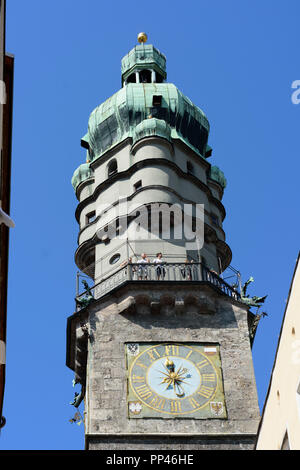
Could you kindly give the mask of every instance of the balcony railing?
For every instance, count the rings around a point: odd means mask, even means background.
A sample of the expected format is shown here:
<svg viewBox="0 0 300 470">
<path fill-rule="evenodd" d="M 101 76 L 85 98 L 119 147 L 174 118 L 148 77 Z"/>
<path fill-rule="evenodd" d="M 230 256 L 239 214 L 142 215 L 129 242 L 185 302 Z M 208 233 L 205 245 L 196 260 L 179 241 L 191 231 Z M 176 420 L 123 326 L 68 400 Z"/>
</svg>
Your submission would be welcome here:
<svg viewBox="0 0 300 470">
<path fill-rule="evenodd" d="M 160 282 L 206 282 L 213 285 L 224 294 L 236 300 L 240 300 L 240 295 L 238 291 L 227 283 L 217 274 L 209 269 L 201 263 L 163 263 L 159 264 L 151 263 L 130 263 L 121 267 L 106 278 L 97 283 L 88 291 L 86 291 L 76 297 L 77 305 L 77 309 L 80 310 L 89 298 L 99 299 L 116 288 L 130 281 L 139 282 L 155 283 Z"/>
</svg>

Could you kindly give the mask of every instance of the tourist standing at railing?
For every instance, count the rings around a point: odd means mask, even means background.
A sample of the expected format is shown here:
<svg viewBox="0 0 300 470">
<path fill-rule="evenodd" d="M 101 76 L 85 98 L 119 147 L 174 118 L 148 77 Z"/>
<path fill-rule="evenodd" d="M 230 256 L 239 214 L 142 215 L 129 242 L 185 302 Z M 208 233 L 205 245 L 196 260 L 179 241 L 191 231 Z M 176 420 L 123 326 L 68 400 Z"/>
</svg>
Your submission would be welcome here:
<svg viewBox="0 0 300 470">
<path fill-rule="evenodd" d="M 142 253 L 141 255 L 141 259 L 137 261 L 137 264 L 139 264 L 138 271 L 138 280 L 143 280 L 141 279 L 147 280 L 148 268 L 143 264 L 150 263 L 150 261 L 146 253 Z"/>
<path fill-rule="evenodd" d="M 187 278 L 187 280 L 192 280 L 192 270 L 190 265 L 188 264 L 193 263 L 193 260 L 189 261 L 187 258 L 185 261 L 186 266 L 183 268 L 181 268 L 181 272 L 183 279 Z"/>
<path fill-rule="evenodd" d="M 214 284 L 218 284 L 219 282 L 219 276 L 217 272 L 211 268 L 207 270 L 207 280 L 212 283 Z"/>
<path fill-rule="evenodd" d="M 165 276 L 165 268 L 161 266 L 160 266 L 164 262 L 162 258 L 162 254 L 161 252 L 156 254 L 156 257 L 153 261 L 154 264 L 160 264 L 156 267 L 157 279 L 158 280 L 160 280 L 161 275 L 162 276 L 162 280 Z"/>
</svg>

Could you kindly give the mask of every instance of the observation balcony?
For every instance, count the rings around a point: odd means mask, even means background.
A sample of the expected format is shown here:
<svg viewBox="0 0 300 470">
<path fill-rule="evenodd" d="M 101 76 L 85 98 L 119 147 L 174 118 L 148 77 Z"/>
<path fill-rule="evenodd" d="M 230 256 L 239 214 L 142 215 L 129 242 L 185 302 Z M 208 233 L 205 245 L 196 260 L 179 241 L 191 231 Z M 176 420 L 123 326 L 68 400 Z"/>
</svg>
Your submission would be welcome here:
<svg viewBox="0 0 300 470">
<path fill-rule="evenodd" d="M 238 290 L 228 284 L 217 274 L 209 269 L 201 263 L 196 262 L 188 263 L 127 263 L 120 266 L 119 269 L 97 283 L 94 286 L 80 294 L 76 298 L 76 308 L 78 312 L 94 299 L 97 300 L 112 292 L 116 289 L 128 283 L 143 283 L 148 286 L 159 283 L 177 283 L 182 284 L 187 282 L 194 285 L 205 284 L 209 284 L 223 294 L 230 297 L 235 300 L 240 300 L 240 294 Z"/>
</svg>

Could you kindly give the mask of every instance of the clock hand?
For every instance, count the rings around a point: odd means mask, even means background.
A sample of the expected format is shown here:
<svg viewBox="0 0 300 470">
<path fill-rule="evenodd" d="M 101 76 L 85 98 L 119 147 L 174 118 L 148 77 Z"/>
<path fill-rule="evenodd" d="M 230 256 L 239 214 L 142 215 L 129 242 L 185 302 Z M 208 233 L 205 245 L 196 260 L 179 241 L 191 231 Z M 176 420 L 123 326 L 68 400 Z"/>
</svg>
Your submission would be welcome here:
<svg viewBox="0 0 300 470">
<path fill-rule="evenodd" d="M 185 394 L 185 392 L 182 386 L 180 385 L 182 384 L 176 383 L 178 390 L 179 393 L 178 394 L 174 388 L 174 390 L 177 396 L 180 397 L 184 396 Z"/>
</svg>

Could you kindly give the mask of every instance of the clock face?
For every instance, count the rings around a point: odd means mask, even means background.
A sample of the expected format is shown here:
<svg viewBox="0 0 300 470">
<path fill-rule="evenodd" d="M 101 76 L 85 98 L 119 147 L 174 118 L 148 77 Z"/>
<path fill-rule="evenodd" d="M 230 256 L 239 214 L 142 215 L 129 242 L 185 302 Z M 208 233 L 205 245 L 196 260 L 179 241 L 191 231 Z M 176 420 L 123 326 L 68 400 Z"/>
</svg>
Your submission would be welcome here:
<svg viewBox="0 0 300 470">
<path fill-rule="evenodd" d="M 226 413 L 223 389 L 219 345 L 208 345 L 197 343 L 131 343 L 126 345 L 128 376 L 128 414 L 130 418 L 158 417 L 163 418 L 189 417 L 202 419 L 213 418 L 226 418 Z"/>
</svg>

